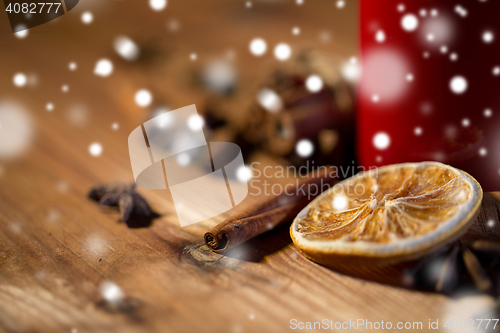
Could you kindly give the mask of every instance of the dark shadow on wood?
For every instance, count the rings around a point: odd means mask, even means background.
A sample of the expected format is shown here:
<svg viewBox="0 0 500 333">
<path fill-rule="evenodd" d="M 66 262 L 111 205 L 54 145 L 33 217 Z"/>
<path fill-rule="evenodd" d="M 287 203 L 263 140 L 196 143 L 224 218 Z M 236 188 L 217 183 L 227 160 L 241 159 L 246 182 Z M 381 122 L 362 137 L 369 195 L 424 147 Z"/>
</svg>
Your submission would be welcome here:
<svg viewBox="0 0 500 333">
<path fill-rule="evenodd" d="M 421 269 L 417 270 L 415 265 L 421 264 L 426 259 L 419 261 L 412 261 L 389 266 L 366 266 L 340 265 L 326 268 L 347 276 L 368 281 L 417 291 L 433 293 L 438 278 L 431 273 Z M 226 256 L 245 261 L 254 262 L 261 262 L 264 257 L 281 250 L 290 244 L 289 225 L 285 225 L 263 234 L 227 252 Z M 496 196 L 485 192 L 480 212 L 475 222 L 461 240 L 467 242 L 479 239 L 500 240 L 500 201 Z M 473 290 L 472 280 L 463 277 L 454 291 L 447 293 L 451 296 L 465 290 Z M 440 261 L 445 254 L 444 250 L 440 252 L 429 255 L 425 265 L 431 266 L 432 262 Z M 495 221 L 495 225 L 487 224 L 491 220 Z"/>
<path fill-rule="evenodd" d="M 258 236 L 230 250 L 224 254 L 225 256 L 245 261 L 259 263 L 267 256 L 281 250 L 287 246 L 292 242 L 289 233 L 290 224 L 285 224 Z"/>
</svg>

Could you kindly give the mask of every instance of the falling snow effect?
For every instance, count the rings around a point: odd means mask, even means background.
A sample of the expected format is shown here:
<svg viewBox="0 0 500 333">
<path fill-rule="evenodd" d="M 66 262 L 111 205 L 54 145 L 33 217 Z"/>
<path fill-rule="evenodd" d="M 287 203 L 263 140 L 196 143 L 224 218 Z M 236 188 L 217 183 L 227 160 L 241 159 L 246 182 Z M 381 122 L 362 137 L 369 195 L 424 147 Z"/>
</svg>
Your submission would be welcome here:
<svg viewBox="0 0 500 333">
<path fill-rule="evenodd" d="M 93 14 L 91 12 L 85 11 L 87 12 L 82 13 L 81 18 L 82 22 L 85 24 L 91 24 L 93 21 Z"/>
<path fill-rule="evenodd" d="M 22 26 L 18 32 L 14 33 L 15 37 L 19 39 L 23 39 L 27 37 L 29 34 L 29 30 L 25 28 Z M 25 30 L 20 30 L 23 29 Z"/>
<path fill-rule="evenodd" d="M 284 43 L 277 44 L 274 50 L 274 54 L 277 60 L 284 61 L 290 58 L 292 52 L 290 47 L 288 44 Z"/>
<path fill-rule="evenodd" d="M 348 81 L 352 82 L 353 83 L 357 83 L 360 77 L 361 73 L 361 68 L 358 62 L 356 57 L 352 57 L 349 61 L 344 63 L 341 68 L 341 73 L 344 78 Z"/>
<path fill-rule="evenodd" d="M 277 93 L 270 89 L 266 88 L 260 91 L 257 96 L 258 103 L 266 110 L 273 113 L 280 111 L 283 107 L 283 102 L 281 98 Z"/>
<path fill-rule="evenodd" d="M 113 45 L 115 52 L 118 54 L 124 59 L 128 61 L 132 61 L 137 60 L 140 54 L 139 48 L 133 40 L 126 36 L 120 36 L 114 39 Z"/>
<path fill-rule="evenodd" d="M 188 118 L 188 126 L 190 130 L 195 131 L 200 131 L 202 128 L 204 124 L 204 122 L 203 118 L 197 115 L 193 115 Z"/>
<path fill-rule="evenodd" d="M 456 94 L 460 94 L 464 93 L 467 89 L 468 85 L 467 80 L 462 76 L 454 76 L 450 81 L 450 88 L 452 92 Z"/>
<path fill-rule="evenodd" d="M 236 172 L 236 175 L 239 181 L 245 183 L 253 177 L 253 174 L 252 169 L 247 166 L 242 166 L 238 168 Z"/>
<path fill-rule="evenodd" d="M 101 155 L 103 151 L 102 145 L 99 143 L 92 143 L 89 147 L 89 152 L 91 155 L 96 157 Z"/>
<path fill-rule="evenodd" d="M 118 303 L 122 301 L 125 295 L 124 294 L 121 288 L 115 283 L 111 281 L 104 281 L 104 282 L 100 284 L 99 288 L 101 295 L 107 302 L 114 303 Z"/>
<path fill-rule="evenodd" d="M 468 12 L 465 8 L 460 5 L 456 5 L 455 7 L 455 11 L 458 15 L 462 17 L 466 17 L 468 13 Z"/>
<path fill-rule="evenodd" d="M 167 0 L 149 0 L 149 4 L 152 10 L 157 11 L 161 11 L 165 9 L 167 5 Z"/>
<path fill-rule="evenodd" d="M 252 54 L 256 56 L 262 56 L 267 50 L 267 44 L 263 39 L 259 38 L 256 38 L 252 40 L 249 45 L 249 49 Z"/>
<path fill-rule="evenodd" d="M 179 153 L 177 157 L 177 163 L 182 166 L 185 166 L 190 164 L 191 160 L 190 156 L 186 153 Z"/>
<path fill-rule="evenodd" d="M 316 75 L 312 75 L 307 78 L 305 83 L 307 90 L 313 93 L 315 93 L 319 91 L 323 88 L 323 81 L 320 76 Z"/>
<path fill-rule="evenodd" d="M 296 148 L 296 152 L 300 157 L 304 157 L 304 158 L 308 157 L 312 155 L 314 151 L 314 146 L 313 144 L 310 140 L 304 139 L 297 141 Z"/>
<path fill-rule="evenodd" d="M 383 30 L 378 30 L 376 33 L 375 37 L 376 41 L 380 43 L 384 42 L 386 38 L 385 34 Z"/>
<path fill-rule="evenodd" d="M 100 59 L 96 64 L 94 70 L 94 74 L 98 76 L 104 77 L 108 77 L 113 71 L 113 65 L 111 61 L 107 59 Z"/>
<path fill-rule="evenodd" d="M 377 133 L 373 138 L 373 144 L 377 150 L 384 150 L 388 148 L 390 144 L 391 141 L 389 136 L 388 134 L 384 132 L 379 132 L 381 133 Z"/>
<path fill-rule="evenodd" d="M 167 29 L 171 32 L 175 32 L 179 31 L 180 27 L 180 23 L 179 21 L 175 19 L 172 19 L 168 21 L 167 25 Z"/>
<path fill-rule="evenodd" d="M 0 101 L 0 159 L 12 159 L 20 157 L 27 151 L 31 144 L 34 135 L 34 131 L 31 118 L 28 112 L 22 105 L 10 102 Z"/>
<path fill-rule="evenodd" d="M 481 4 L 478 0 L 458 2 L 445 6 L 430 4 L 415 8 L 413 2 L 363 2 L 361 28 L 363 62 L 358 113 L 363 134 L 358 136 L 361 141 L 360 164 L 364 166 L 399 163 L 412 159 L 425 160 L 439 160 L 466 170 L 486 184 L 500 184 L 500 163 L 493 145 L 498 140 L 497 117 L 498 97 L 492 92 L 498 89 L 500 73 L 500 63 L 493 55 L 498 53 L 497 26 L 492 13 L 499 5 L 488 0 Z M 479 171 L 484 163 L 493 164 L 494 174 Z M 348 63 L 343 63 L 341 69 L 343 74 Z"/>
<path fill-rule="evenodd" d="M 14 75 L 13 80 L 14 85 L 18 87 L 24 87 L 27 83 L 27 76 L 23 73 L 18 73 Z"/>
<path fill-rule="evenodd" d="M 202 78 L 205 85 L 211 90 L 219 93 L 226 94 L 231 93 L 236 85 L 237 84 L 238 74 L 234 65 L 232 61 L 222 60 L 224 59 L 218 59 L 210 62 L 205 66 L 202 72 Z"/>
<path fill-rule="evenodd" d="M 145 107 L 151 104 L 152 100 L 152 95 L 149 91 L 145 89 L 138 90 L 135 96 L 135 101 L 138 106 Z"/>
<path fill-rule="evenodd" d="M 486 31 L 482 34 L 482 38 L 483 42 L 488 44 L 493 42 L 494 38 L 494 36 L 492 32 L 490 31 Z"/>
<path fill-rule="evenodd" d="M 332 203 L 335 210 L 344 210 L 348 205 L 348 200 L 346 196 L 342 195 L 338 195 L 336 196 L 335 196 Z"/>
<path fill-rule="evenodd" d="M 407 14 L 402 18 L 401 22 L 401 26 L 402 26 L 404 30 L 409 31 L 413 31 L 417 29 L 419 22 L 417 17 L 413 14 Z"/>
<path fill-rule="evenodd" d="M 383 47 L 366 53 L 364 57 L 363 72 L 364 87 L 361 93 L 364 98 L 371 98 L 372 102 L 377 102 L 392 103 L 399 100 L 404 96 L 408 89 L 408 85 L 406 80 L 406 76 L 409 72 L 410 67 L 407 61 L 401 53 L 395 49 Z"/>
</svg>

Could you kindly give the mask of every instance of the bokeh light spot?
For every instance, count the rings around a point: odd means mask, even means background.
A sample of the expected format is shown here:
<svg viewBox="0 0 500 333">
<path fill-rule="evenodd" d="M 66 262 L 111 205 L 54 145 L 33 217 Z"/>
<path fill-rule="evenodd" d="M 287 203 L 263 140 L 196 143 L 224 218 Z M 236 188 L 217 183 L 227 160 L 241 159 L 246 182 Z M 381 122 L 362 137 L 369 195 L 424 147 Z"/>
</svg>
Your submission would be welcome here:
<svg viewBox="0 0 500 333">
<path fill-rule="evenodd" d="M 138 106 L 145 107 L 151 104 L 152 100 L 152 95 L 149 91 L 145 89 L 140 89 L 135 95 L 135 101 Z"/>
<path fill-rule="evenodd" d="M 96 157 L 101 155 L 103 151 L 103 147 L 102 146 L 100 143 L 94 142 L 96 143 L 92 143 L 89 147 L 89 152 L 92 156 Z"/>
<path fill-rule="evenodd" d="M 413 31 L 416 29 L 417 29 L 419 22 L 417 17 L 413 14 L 407 14 L 402 18 L 401 23 L 401 25 L 405 31 Z"/>
<path fill-rule="evenodd" d="M 250 43 L 249 48 L 251 53 L 256 56 L 262 56 L 267 50 L 267 44 L 263 39 L 259 38 L 254 38 Z"/>
<path fill-rule="evenodd" d="M 292 52 L 290 47 L 288 44 L 284 43 L 277 44 L 274 50 L 274 54 L 277 59 L 281 61 L 284 61 L 290 58 Z"/>
<path fill-rule="evenodd" d="M 314 146 L 312 142 L 310 140 L 306 139 L 302 139 L 297 142 L 295 149 L 297 154 L 301 157 L 308 157 L 312 155 L 314 151 Z"/>
<path fill-rule="evenodd" d="M 81 16 L 81 19 L 84 24 L 91 24 L 93 21 L 93 14 L 91 12 L 87 11 L 85 12 L 83 12 Z"/>
<path fill-rule="evenodd" d="M 319 92 L 323 87 L 323 81 L 320 76 L 316 75 L 311 75 L 306 79 L 305 83 L 307 90 L 313 93 Z"/>
<path fill-rule="evenodd" d="M 454 76 L 450 81 L 450 88 L 452 92 L 456 94 L 460 94 L 464 93 L 467 89 L 468 85 L 467 80 L 462 76 Z"/>
<path fill-rule="evenodd" d="M 373 144 L 376 149 L 380 150 L 384 150 L 388 148 L 391 142 L 391 140 L 388 134 L 384 132 L 378 132 L 373 138 Z"/>
</svg>

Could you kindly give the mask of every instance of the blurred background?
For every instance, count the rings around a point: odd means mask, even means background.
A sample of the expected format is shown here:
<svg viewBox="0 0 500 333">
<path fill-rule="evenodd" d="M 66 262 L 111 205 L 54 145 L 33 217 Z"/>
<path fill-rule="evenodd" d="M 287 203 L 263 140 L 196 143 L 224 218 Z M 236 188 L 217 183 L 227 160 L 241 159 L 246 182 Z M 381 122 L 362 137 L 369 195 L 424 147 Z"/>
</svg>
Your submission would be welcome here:
<svg viewBox="0 0 500 333">
<path fill-rule="evenodd" d="M 1 19 L 3 52 L 1 64 L 2 140 L 0 157 L 4 177 L 35 177 L 29 186 L 36 186 L 43 174 L 69 183 L 89 173 L 102 182 L 132 179 L 127 154 L 127 137 L 132 129 L 159 113 L 195 103 L 198 111 L 205 119 L 205 135 L 212 141 L 230 141 L 241 145 L 247 162 L 268 158 L 270 164 L 301 165 L 315 160 L 319 163 L 331 163 L 332 151 L 340 149 L 341 164 L 353 151 L 353 104 L 352 84 L 342 82 L 341 70 L 343 65 L 352 83 L 357 79 L 357 1 L 333 1 L 319 5 L 288 1 L 194 2 L 169 2 L 162 8 L 164 2 L 84 1 L 62 17 L 35 28 L 12 34 L 5 14 Z M 311 77 L 312 88 L 305 88 L 305 80 Z M 38 153 L 52 159 L 42 163 Z M 300 139 L 304 139 L 300 150 L 295 148 Z"/>
<path fill-rule="evenodd" d="M 498 117 L 498 82 L 500 70 L 497 14 L 500 1 L 471 1 L 461 5 L 451 1 L 261 0 L 143 0 L 82 0 L 74 9 L 51 22 L 13 34 L 7 15 L 0 14 L 0 281 L 2 304 L 18 304 L 1 307 L 0 318 L 10 330 L 39 330 L 40 324 L 57 330 L 128 329 L 191 328 L 198 331 L 210 325 L 239 333 L 250 323 L 261 330 L 282 330 L 297 313 L 307 319 L 344 319 L 362 317 L 378 321 L 384 313 L 397 320 L 426 320 L 436 313 L 450 317 L 452 301 L 441 295 L 428 295 L 355 279 L 326 270 L 305 260 L 290 243 L 286 228 L 242 247 L 238 255 L 218 261 L 199 249 L 205 231 L 241 207 L 209 221 L 180 229 L 168 191 L 139 190 L 162 217 L 149 228 L 129 229 L 118 221 L 118 214 L 102 209 L 85 197 L 96 183 L 134 182 L 126 139 L 134 128 L 161 113 L 194 104 L 203 119 L 206 141 L 234 142 L 240 146 L 246 163 L 260 162 L 257 168 L 284 166 L 302 167 L 302 174 L 319 165 L 343 166 L 349 176 L 360 168 L 410 161 L 437 160 L 465 169 L 478 179 L 486 191 L 499 190 Z M 392 267 L 369 276 L 401 285 Z M 340 281 L 342 289 L 324 285 L 326 278 Z M 491 310 L 491 299 L 477 301 Z M 127 298 L 126 307 L 114 304 Z M 457 307 L 462 311 L 468 307 L 466 302 Z"/>
<path fill-rule="evenodd" d="M 301 1 L 264 0 L 232 2 L 168 2 L 164 0 L 152 0 L 133 4 L 125 1 L 85 1 L 63 16 L 33 29 L 12 33 L 6 15 L 1 18 L 2 43 L 0 119 L 3 124 L 0 143 L 0 162 L 2 173 L 10 177 L 37 177 L 30 185 L 35 186 L 43 171 L 68 181 L 90 173 L 100 181 L 131 179 L 127 159 L 127 135 L 139 124 L 163 112 L 194 103 L 203 119 L 206 140 L 235 142 L 241 147 L 247 164 L 258 161 L 264 165 L 301 166 L 304 173 L 316 166 L 328 164 L 352 168 L 348 174 L 357 173 L 356 165 L 365 168 L 400 162 L 436 160 L 464 169 L 477 178 L 487 190 L 496 190 L 500 184 L 500 162 L 495 151 L 498 99 L 496 94 L 500 69 L 496 57 L 500 49 L 496 41 L 495 2 L 477 1 L 467 7 L 446 1 L 404 3 L 395 1 L 358 3 L 354 0 L 334 0 L 319 4 Z M 38 156 L 44 149 L 50 152 L 51 162 L 36 163 Z M 36 164 L 36 173 L 19 169 Z M 74 164 L 80 165 L 81 172 L 75 171 Z"/>
</svg>

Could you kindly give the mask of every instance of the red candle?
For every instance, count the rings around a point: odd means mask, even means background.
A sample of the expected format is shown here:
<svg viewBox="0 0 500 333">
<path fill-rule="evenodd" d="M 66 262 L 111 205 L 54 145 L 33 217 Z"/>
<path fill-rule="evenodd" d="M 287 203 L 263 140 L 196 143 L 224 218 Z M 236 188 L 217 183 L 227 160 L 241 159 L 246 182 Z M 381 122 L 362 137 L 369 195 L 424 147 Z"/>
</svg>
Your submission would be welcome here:
<svg viewBox="0 0 500 333">
<path fill-rule="evenodd" d="M 361 0 L 361 42 L 363 71 L 358 98 L 358 153 L 360 165 L 366 167 L 413 161 L 435 160 L 450 164 L 466 171 L 476 178 L 487 191 L 500 190 L 500 148 L 496 145 L 500 140 L 500 25 L 498 17 L 500 10 L 500 1 L 492 0 L 459 2 L 444 0 L 431 2 L 424 0 L 387 0 L 381 1 Z"/>
</svg>

